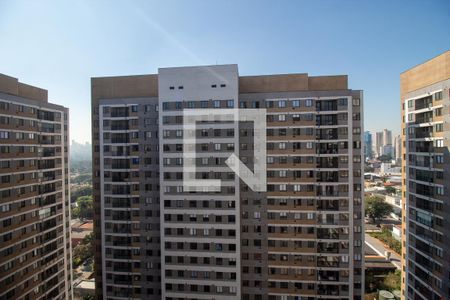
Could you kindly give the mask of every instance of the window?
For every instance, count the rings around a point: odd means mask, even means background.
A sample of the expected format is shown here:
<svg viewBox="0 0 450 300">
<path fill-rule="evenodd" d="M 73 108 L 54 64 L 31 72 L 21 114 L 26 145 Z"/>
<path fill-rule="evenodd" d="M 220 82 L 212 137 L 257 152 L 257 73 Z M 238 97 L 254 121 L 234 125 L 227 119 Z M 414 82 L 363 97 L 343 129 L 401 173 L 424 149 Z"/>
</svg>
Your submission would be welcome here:
<svg viewBox="0 0 450 300">
<path fill-rule="evenodd" d="M 293 100 L 292 103 L 292 107 L 296 108 L 294 107 L 300 107 L 300 100 Z"/>
<path fill-rule="evenodd" d="M 213 103 L 214 108 L 220 108 L 221 104 L 220 106 L 220 100 L 214 100 Z"/>
<path fill-rule="evenodd" d="M 9 137 L 9 132 L 5 131 L 0 131 L 0 139 L 8 139 Z"/>
<path fill-rule="evenodd" d="M 442 98 L 442 91 L 438 92 L 434 94 L 433 95 L 433 100 L 441 100 Z"/>
<path fill-rule="evenodd" d="M 311 107 L 313 104 L 313 100 L 311 99 L 307 99 L 305 102 L 305 106 L 307 107 Z"/>
<path fill-rule="evenodd" d="M 0 117 L 0 124 L 9 124 L 10 122 L 10 118 L 8 117 Z"/>
<path fill-rule="evenodd" d="M 412 108 L 413 106 L 413 100 L 408 100 L 408 108 Z"/>
<path fill-rule="evenodd" d="M 234 106 L 234 100 L 227 100 L 226 104 L 227 106 L 227 108 L 233 108 Z"/>
<path fill-rule="evenodd" d="M 353 106 L 360 106 L 360 99 L 358 98 L 353 98 L 352 101 Z"/>
<path fill-rule="evenodd" d="M 443 164 L 444 162 L 444 157 L 443 155 L 439 155 L 435 157 L 435 160 L 437 164 Z"/>
<path fill-rule="evenodd" d="M 283 108 L 286 107 L 286 100 L 279 100 L 278 102 L 278 106 L 279 108 Z"/>
<path fill-rule="evenodd" d="M 341 106 L 347 106 L 347 98 L 342 98 L 338 99 L 338 105 Z"/>
<path fill-rule="evenodd" d="M 435 140 L 434 142 L 434 146 L 437 147 L 442 147 L 444 146 L 444 142 L 443 139 L 438 139 L 440 140 Z"/>
<path fill-rule="evenodd" d="M 9 108 L 9 103 L 1 101 L 0 102 L 0 109 L 4 110 L 8 110 Z"/>
<path fill-rule="evenodd" d="M 168 130 L 164 130 L 163 132 L 163 136 L 164 138 L 169 137 L 170 137 L 170 131 Z"/>
<path fill-rule="evenodd" d="M 286 121 L 286 116 L 284 114 L 280 114 L 279 116 L 278 114 L 278 121 L 282 122 Z"/>
<path fill-rule="evenodd" d="M 132 105 L 131 107 L 131 111 L 134 112 L 138 112 L 138 106 L 136 105 Z"/>
<path fill-rule="evenodd" d="M 178 86 L 179 91 L 180 90 L 184 89 L 184 87 L 182 86 Z"/>
<path fill-rule="evenodd" d="M 211 88 L 216 88 L 217 86 L 218 85 L 215 84 L 211 85 Z"/>
<path fill-rule="evenodd" d="M 0 206 L 0 211 L 3 212 L 7 212 L 11 210 L 11 206 L 10 204 L 7 204 Z"/>
<path fill-rule="evenodd" d="M 411 113 L 409 114 L 408 115 L 408 121 L 413 121 L 414 117 L 414 115 L 415 114 Z"/>
</svg>

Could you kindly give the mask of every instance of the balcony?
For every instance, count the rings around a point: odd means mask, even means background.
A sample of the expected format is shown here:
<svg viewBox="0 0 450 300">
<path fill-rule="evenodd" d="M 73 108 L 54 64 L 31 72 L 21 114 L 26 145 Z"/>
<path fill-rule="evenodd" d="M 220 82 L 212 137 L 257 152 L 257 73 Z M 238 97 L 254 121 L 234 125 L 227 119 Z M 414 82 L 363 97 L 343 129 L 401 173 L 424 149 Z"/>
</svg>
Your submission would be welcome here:
<svg viewBox="0 0 450 300">
<path fill-rule="evenodd" d="M 339 272 L 337 271 L 324 271 L 320 270 L 318 273 L 317 278 L 320 281 L 339 281 Z"/>
<path fill-rule="evenodd" d="M 420 110 L 425 108 L 429 108 L 432 107 L 432 98 L 431 96 L 427 96 L 429 97 L 422 98 L 415 100 L 415 105 L 414 109 L 416 110 Z"/>
<path fill-rule="evenodd" d="M 339 233 L 337 232 L 318 232 L 317 234 L 317 238 L 320 239 L 339 239 Z M 320 231 L 320 228 L 319 229 Z"/>
<path fill-rule="evenodd" d="M 339 200 L 322 200 L 320 201 L 319 201 L 317 206 L 317 210 L 324 211 L 338 211 L 340 206 L 339 205 Z"/>
<path fill-rule="evenodd" d="M 327 243 L 319 242 L 318 245 L 317 249 L 318 253 L 339 253 L 339 243 Z"/>
<path fill-rule="evenodd" d="M 414 138 L 420 139 L 421 138 L 426 138 L 433 137 L 433 133 L 429 131 L 416 131 Z"/>
<path fill-rule="evenodd" d="M 317 163 L 316 167 L 319 168 L 338 168 L 339 166 L 338 158 L 336 157 L 329 158 L 327 157 L 322 157 L 317 159 Z"/>
<path fill-rule="evenodd" d="M 112 258 L 113 257 L 115 259 L 120 259 L 129 260 L 133 258 L 132 253 L 131 255 L 131 251 L 130 253 L 125 253 L 113 254 Z"/>
<path fill-rule="evenodd" d="M 320 101 L 316 102 L 316 111 L 320 112 L 323 111 L 337 111 L 338 109 L 337 100 L 322 100 L 324 101 Z"/>
<path fill-rule="evenodd" d="M 316 134 L 316 140 L 335 140 L 339 138 L 337 132 L 332 132 L 334 133 L 330 133 Z"/>
<path fill-rule="evenodd" d="M 339 286 L 324 285 L 320 285 L 319 283 L 317 293 L 320 295 L 338 296 L 339 296 Z"/>
<path fill-rule="evenodd" d="M 339 182 L 339 179 L 338 172 L 319 172 L 317 178 L 317 182 Z"/>
<path fill-rule="evenodd" d="M 114 120 L 112 121 L 111 122 L 111 127 L 110 125 L 111 130 L 128 130 L 130 129 L 129 122 L 128 120 Z"/>
<path fill-rule="evenodd" d="M 114 199 L 113 197 L 111 205 L 114 208 L 129 208 L 131 205 L 131 201 L 128 199 Z"/>
<path fill-rule="evenodd" d="M 329 257 L 323 258 L 325 257 L 319 257 L 317 261 L 317 266 L 320 267 L 332 267 L 336 268 L 339 267 L 339 259 L 337 258 Z"/>
<path fill-rule="evenodd" d="M 111 110 L 110 115 L 115 118 L 118 117 L 129 117 L 129 111 L 128 107 L 112 107 Z"/>
</svg>

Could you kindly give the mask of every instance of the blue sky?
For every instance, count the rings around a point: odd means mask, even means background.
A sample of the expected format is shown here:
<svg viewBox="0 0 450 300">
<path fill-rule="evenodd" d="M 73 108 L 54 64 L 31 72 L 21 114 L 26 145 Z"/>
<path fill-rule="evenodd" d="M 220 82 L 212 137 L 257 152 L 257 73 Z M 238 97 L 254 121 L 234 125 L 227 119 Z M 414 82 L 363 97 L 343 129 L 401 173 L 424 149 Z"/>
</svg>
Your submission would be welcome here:
<svg viewBox="0 0 450 300">
<path fill-rule="evenodd" d="M 71 138 L 81 142 L 90 141 L 90 77 L 156 73 L 158 67 L 192 65 L 238 63 L 241 75 L 284 73 L 308 73 L 312 75 L 348 74 L 350 88 L 365 90 L 365 129 L 373 131 L 387 128 L 400 133 L 399 74 L 409 68 L 450 49 L 450 0 L 348 1 L 344 0 L 314 1 L 170 1 L 44 1 L 0 0 L 0 72 L 18 78 L 23 82 L 48 89 L 50 100 L 71 108 Z"/>
</svg>

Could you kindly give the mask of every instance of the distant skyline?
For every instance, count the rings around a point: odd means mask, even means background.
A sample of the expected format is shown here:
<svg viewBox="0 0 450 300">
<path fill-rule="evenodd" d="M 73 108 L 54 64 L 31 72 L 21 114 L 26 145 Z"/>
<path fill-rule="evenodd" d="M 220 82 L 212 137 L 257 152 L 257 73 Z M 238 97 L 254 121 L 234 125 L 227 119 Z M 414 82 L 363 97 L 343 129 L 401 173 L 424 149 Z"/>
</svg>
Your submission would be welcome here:
<svg viewBox="0 0 450 300">
<path fill-rule="evenodd" d="M 450 1 L 401 0 L 397 1 L 207 1 L 48 1 L 0 0 L 0 33 L 2 44 L 0 48 L 0 73 L 19 78 L 22 82 L 48 89 L 50 101 L 59 103 L 70 108 L 71 126 L 70 138 L 82 143 L 91 140 L 90 123 L 90 77 L 156 73 L 159 67 L 238 63 L 240 75 L 291 73 L 308 73 L 312 75 L 326 75 L 345 74 L 349 76 L 349 88 L 365 90 L 365 130 L 376 132 L 386 128 L 392 130 L 394 136 L 400 133 L 400 118 L 399 79 L 400 73 L 450 49 Z"/>
</svg>

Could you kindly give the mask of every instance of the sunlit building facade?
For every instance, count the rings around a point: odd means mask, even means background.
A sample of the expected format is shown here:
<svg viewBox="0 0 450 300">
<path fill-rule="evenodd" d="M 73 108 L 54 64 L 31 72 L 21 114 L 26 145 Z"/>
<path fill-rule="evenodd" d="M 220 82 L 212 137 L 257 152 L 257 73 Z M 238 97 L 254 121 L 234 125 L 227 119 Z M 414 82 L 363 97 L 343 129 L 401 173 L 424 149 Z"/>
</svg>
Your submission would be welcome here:
<svg viewBox="0 0 450 300">
<path fill-rule="evenodd" d="M 56 104 L 49 103 L 46 90 L 21 83 L 15 78 L 0 74 L 0 229 L 0 299 L 72 299 L 72 268 L 70 230 L 69 161 L 69 120 L 68 109 Z"/>
<path fill-rule="evenodd" d="M 449 281 L 450 263 L 448 258 L 450 253 L 450 247 L 447 241 L 450 235 L 449 215 L 450 211 L 448 204 L 450 200 L 450 156 L 449 152 L 450 142 L 450 115 L 449 111 L 450 103 L 449 95 L 450 81 L 450 50 L 436 57 L 401 73 L 402 137 L 403 208 L 402 214 L 403 218 L 402 279 L 402 293 L 403 299 L 413 299 L 434 300 L 450 298 L 450 285 Z"/>
<path fill-rule="evenodd" d="M 195 67 L 163 68 L 153 75 L 94 78 L 92 82 L 94 185 L 96 248 L 96 291 L 98 296 L 109 299 L 361 299 L 364 293 L 363 186 L 362 176 L 364 155 L 363 132 L 363 92 L 349 89 L 346 76 L 310 76 L 306 74 L 239 76 L 237 64 Z M 186 128 L 183 112 L 187 110 L 211 110 L 225 113 L 234 109 L 262 109 L 267 116 L 264 122 L 267 174 L 266 191 L 253 191 L 225 163 L 233 152 L 251 171 L 256 163 L 254 152 L 256 146 L 253 134 L 256 124 L 211 120 L 199 122 L 188 145 L 183 141 Z M 221 180 L 220 192 L 189 191 L 183 183 L 184 176 L 193 176 L 198 180 Z M 183 167 L 194 151 L 195 175 L 187 174 Z"/>
</svg>

